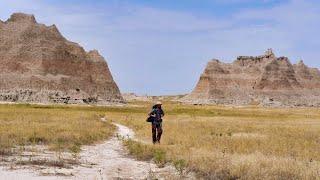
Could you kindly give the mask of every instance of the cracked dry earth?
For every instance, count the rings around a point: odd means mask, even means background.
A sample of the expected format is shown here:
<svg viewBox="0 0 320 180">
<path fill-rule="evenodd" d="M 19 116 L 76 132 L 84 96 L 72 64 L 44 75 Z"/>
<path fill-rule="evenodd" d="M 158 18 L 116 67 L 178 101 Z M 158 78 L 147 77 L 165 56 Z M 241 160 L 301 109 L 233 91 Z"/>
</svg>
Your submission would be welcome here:
<svg viewBox="0 0 320 180">
<path fill-rule="evenodd" d="M 134 132 L 130 129 L 119 124 L 114 124 L 118 127 L 118 132 L 111 139 L 104 142 L 104 143 L 93 146 L 84 146 L 79 156 L 80 164 L 62 168 L 54 167 L 29 165 L 21 166 L 17 165 L 13 166 L 9 164 L 3 164 L 0 168 L 0 175 L 1 179 L 9 180 L 26 179 L 68 179 L 144 179 L 180 179 L 179 175 L 173 166 L 169 165 L 159 169 L 153 162 L 138 161 L 128 156 L 126 149 L 124 148 L 120 137 L 125 138 L 134 138 Z M 34 158 L 38 155 L 38 159 L 54 159 L 55 154 L 47 150 L 43 150 L 42 153 L 38 153 Z M 183 177 L 189 179 L 194 179 L 192 178 Z M 68 156 L 68 154 L 64 154 L 64 156 Z"/>
</svg>

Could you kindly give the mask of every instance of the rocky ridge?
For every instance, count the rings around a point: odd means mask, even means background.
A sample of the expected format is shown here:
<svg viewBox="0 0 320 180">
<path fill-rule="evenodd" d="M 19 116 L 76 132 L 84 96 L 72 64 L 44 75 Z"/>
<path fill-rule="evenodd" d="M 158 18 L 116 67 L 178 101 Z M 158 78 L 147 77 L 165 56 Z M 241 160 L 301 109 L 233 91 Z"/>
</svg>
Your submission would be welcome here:
<svg viewBox="0 0 320 180">
<path fill-rule="evenodd" d="M 287 57 L 276 57 L 270 48 L 263 56 L 240 56 L 232 63 L 224 63 L 215 59 L 210 61 L 207 65 L 197 85 L 192 93 L 182 99 L 183 102 L 198 104 L 215 104 L 244 105 L 257 104 L 265 106 L 320 106 L 320 71 L 316 68 L 310 68 L 301 61 L 297 64 L 292 64 Z"/>
<path fill-rule="evenodd" d="M 6 21 L 0 21 L 0 101 L 21 102 L 48 103 L 75 103 L 104 104 L 112 102 L 124 102 L 118 87 L 114 81 L 107 64 L 103 57 L 95 50 L 87 52 L 80 46 L 76 43 L 66 40 L 61 34 L 55 25 L 49 26 L 37 23 L 35 16 L 21 13 L 15 13 Z"/>
</svg>

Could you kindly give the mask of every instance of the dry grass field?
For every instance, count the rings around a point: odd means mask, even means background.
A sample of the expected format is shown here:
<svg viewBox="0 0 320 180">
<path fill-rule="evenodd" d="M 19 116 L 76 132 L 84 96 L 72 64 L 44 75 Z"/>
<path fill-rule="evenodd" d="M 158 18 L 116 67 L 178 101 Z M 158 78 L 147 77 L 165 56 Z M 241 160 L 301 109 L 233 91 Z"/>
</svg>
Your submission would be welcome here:
<svg viewBox="0 0 320 180">
<path fill-rule="evenodd" d="M 164 102 L 164 109 L 166 113 L 163 126 L 164 130 L 163 138 L 160 145 L 151 145 L 151 126 L 145 120 L 152 104 L 142 102 L 131 102 L 127 106 L 111 107 L 58 106 L 22 105 L 0 105 L 0 151 L 2 155 L 10 154 L 13 146 L 33 145 L 40 144 L 48 145 L 53 150 L 77 151 L 81 145 L 90 144 L 104 140 L 114 133 L 115 128 L 109 123 L 102 123 L 99 118 L 106 116 L 108 121 L 112 120 L 132 128 L 136 133 L 137 140 L 130 140 L 125 142 L 131 154 L 138 159 L 143 160 L 153 159 L 160 166 L 168 162 L 173 164 L 182 174 L 188 171 L 194 171 L 198 178 L 211 179 L 320 179 L 320 111 L 315 108 L 273 108 L 245 107 L 201 106 L 185 105 L 169 102 Z"/>
<path fill-rule="evenodd" d="M 2 104 L 0 107 L 0 155 L 9 155 L 13 153 L 17 146 L 21 147 L 33 145 L 48 145 L 51 150 L 58 151 L 67 151 L 78 152 L 81 145 L 90 144 L 106 139 L 112 135 L 115 129 L 110 123 L 104 123 L 100 121 L 101 116 L 103 116 L 103 109 L 89 107 L 63 106 L 24 105 L 24 104 L 8 105 Z"/>
<path fill-rule="evenodd" d="M 189 170 L 195 171 L 199 178 L 212 179 L 320 179 L 320 111 L 315 108 L 286 109 L 276 108 L 241 107 L 237 108 L 229 107 L 180 105 L 173 103 L 164 103 L 165 116 L 163 125 L 164 133 L 161 145 L 146 144 L 151 142 L 151 126 L 144 120 L 152 104 L 134 102 L 131 107 L 121 108 L 117 111 L 106 112 L 106 116 L 134 129 L 141 142 L 130 141 L 126 143 L 130 151 L 136 158 L 144 160 L 153 159 L 160 164 L 171 162 L 182 173 Z"/>
</svg>

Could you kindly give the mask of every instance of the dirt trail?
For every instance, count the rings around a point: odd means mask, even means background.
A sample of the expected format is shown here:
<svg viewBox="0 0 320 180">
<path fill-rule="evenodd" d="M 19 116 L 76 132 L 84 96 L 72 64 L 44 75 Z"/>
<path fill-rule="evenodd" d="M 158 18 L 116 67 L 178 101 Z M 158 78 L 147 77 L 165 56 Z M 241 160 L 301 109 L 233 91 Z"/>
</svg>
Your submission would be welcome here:
<svg viewBox="0 0 320 180">
<path fill-rule="evenodd" d="M 126 138 L 134 138 L 134 132 L 130 129 L 122 125 L 114 124 L 118 127 L 118 131 L 114 137 L 104 143 L 93 146 L 84 146 L 79 156 L 80 158 L 80 165 L 68 169 L 64 168 L 48 167 L 40 167 L 26 166 L 18 168 L 15 170 L 9 170 L 4 167 L 0 168 L 0 175 L 1 179 L 9 179 L 7 180 L 16 179 L 152 179 L 156 178 L 161 179 L 178 179 L 179 176 L 175 169 L 171 166 L 167 166 L 163 168 L 158 168 L 153 162 L 148 162 L 138 161 L 129 157 L 119 137 Z"/>
</svg>

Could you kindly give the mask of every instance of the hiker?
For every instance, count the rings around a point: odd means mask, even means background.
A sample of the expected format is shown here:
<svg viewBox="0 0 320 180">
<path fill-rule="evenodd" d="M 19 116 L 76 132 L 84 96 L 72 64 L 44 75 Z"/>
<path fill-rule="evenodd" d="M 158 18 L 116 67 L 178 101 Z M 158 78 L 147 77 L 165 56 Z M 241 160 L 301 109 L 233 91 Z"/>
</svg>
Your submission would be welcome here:
<svg viewBox="0 0 320 180">
<path fill-rule="evenodd" d="M 162 109 L 162 104 L 161 102 L 157 102 L 152 108 L 152 110 L 149 114 L 148 122 L 151 122 L 152 124 L 152 134 L 153 144 L 158 143 L 160 144 L 161 136 L 163 131 L 162 128 L 162 118 L 164 115 L 164 113 Z"/>
</svg>

